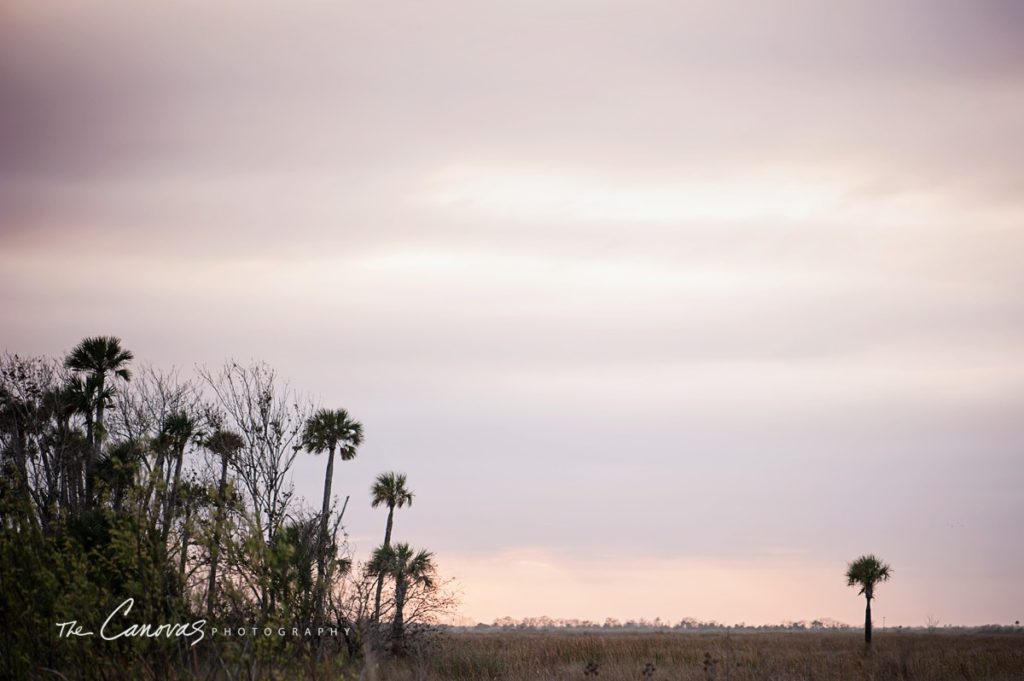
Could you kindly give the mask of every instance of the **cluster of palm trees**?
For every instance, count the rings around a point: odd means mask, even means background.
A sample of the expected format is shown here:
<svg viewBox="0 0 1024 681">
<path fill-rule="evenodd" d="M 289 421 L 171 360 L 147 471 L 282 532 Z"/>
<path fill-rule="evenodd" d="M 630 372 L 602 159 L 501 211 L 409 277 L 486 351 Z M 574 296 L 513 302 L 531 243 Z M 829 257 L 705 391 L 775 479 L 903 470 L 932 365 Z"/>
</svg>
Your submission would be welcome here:
<svg viewBox="0 0 1024 681">
<path fill-rule="evenodd" d="M 25 600 L 43 583 L 62 582 L 58 570 L 76 560 L 105 568 L 89 571 L 79 586 L 68 584 L 65 608 L 92 611 L 85 594 L 104 599 L 132 595 L 157 618 L 200 616 L 240 621 L 342 622 L 400 639 L 406 631 L 410 598 L 419 598 L 437 583 L 433 554 L 393 541 L 395 513 L 414 501 L 404 473 L 382 472 L 372 484 L 370 504 L 388 509 L 384 540 L 355 576 L 349 559 L 340 556 L 336 536 L 344 511 L 332 507 L 336 460 L 351 461 L 364 441 L 363 425 L 344 409 L 313 409 L 302 405 L 264 364 L 245 367 L 229 361 L 221 374 L 199 370 L 200 381 L 192 382 L 144 368 L 133 370 L 134 355 L 115 336 L 86 337 L 59 361 L 0 354 L 0 545 L 24 547 L 0 558 L 4 583 L 19 584 Z M 293 502 L 288 473 L 298 451 L 327 455 L 320 514 L 309 513 Z M 40 628 L 52 627 L 52 615 L 40 614 Z M 359 588 L 340 588 L 343 579 Z M 37 637 L 25 635 L 26 647 Z"/>
<path fill-rule="evenodd" d="M 104 421 L 105 409 L 114 391 L 108 387 L 108 381 L 119 379 L 126 382 L 130 380 L 131 374 L 128 365 L 134 357 L 132 352 L 122 348 L 118 339 L 107 337 L 89 337 L 80 342 L 65 359 L 65 366 L 78 374 L 71 384 L 71 389 L 80 393 L 86 415 L 87 437 L 90 445 L 85 469 L 86 499 L 92 499 L 92 474 L 95 463 L 101 456 L 102 444 L 106 434 Z"/>
<path fill-rule="evenodd" d="M 384 541 L 374 552 L 368 566 L 369 573 L 376 576 L 374 606 L 371 619 L 375 624 L 380 621 L 382 592 L 385 578 L 391 578 L 394 583 L 394 607 L 391 633 L 393 641 L 400 642 L 404 634 L 404 610 L 409 586 L 420 585 L 429 588 L 434 587 L 435 571 L 432 554 L 426 550 L 415 551 L 406 543 L 391 544 L 394 510 L 412 504 L 413 494 L 406 486 L 406 475 L 389 471 L 378 476 L 371 490 L 373 507 L 386 506 L 388 510 Z"/>
<path fill-rule="evenodd" d="M 392 640 L 400 641 L 404 633 L 404 613 L 406 597 L 410 586 L 418 584 L 429 587 L 434 584 L 435 567 L 432 554 L 426 550 L 414 551 L 407 543 L 391 544 L 395 510 L 412 504 L 414 493 L 408 488 L 406 474 L 386 471 L 377 477 L 371 489 L 371 504 L 373 508 L 385 506 L 388 510 L 383 544 L 375 549 L 366 569 L 375 578 L 374 601 L 370 619 L 375 625 L 380 622 L 383 589 L 386 580 L 392 580 L 394 602 L 391 631 Z M 308 452 L 328 455 L 319 528 L 319 543 L 316 590 L 322 599 L 324 588 L 325 563 L 329 541 L 329 525 L 335 456 L 346 462 L 354 458 L 358 447 L 363 441 L 363 429 L 361 423 L 355 420 L 343 409 L 319 409 L 306 421 L 301 442 Z"/>
<path fill-rule="evenodd" d="M 55 489 L 64 505 L 90 507 L 94 498 L 93 487 L 97 465 L 101 460 L 103 443 L 106 437 L 105 411 L 113 396 L 115 389 L 113 383 L 130 381 L 131 375 L 128 365 L 133 358 L 132 353 L 106 337 L 85 338 L 65 359 L 64 365 L 72 374 L 64 385 L 41 401 L 41 406 L 48 409 L 65 433 L 71 431 L 70 421 L 76 413 L 83 417 L 85 433 L 80 449 L 84 449 L 84 457 L 77 457 L 73 464 L 77 467 L 84 461 L 80 474 L 64 476 L 63 485 Z M 4 414 L 14 432 L 12 440 L 15 465 L 23 483 L 28 484 L 27 474 L 30 455 L 30 420 L 16 394 L 1 395 Z M 73 462 L 49 462 L 48 470 L 53 480 L 60 476 L 57 469 Z"/>
</svg>

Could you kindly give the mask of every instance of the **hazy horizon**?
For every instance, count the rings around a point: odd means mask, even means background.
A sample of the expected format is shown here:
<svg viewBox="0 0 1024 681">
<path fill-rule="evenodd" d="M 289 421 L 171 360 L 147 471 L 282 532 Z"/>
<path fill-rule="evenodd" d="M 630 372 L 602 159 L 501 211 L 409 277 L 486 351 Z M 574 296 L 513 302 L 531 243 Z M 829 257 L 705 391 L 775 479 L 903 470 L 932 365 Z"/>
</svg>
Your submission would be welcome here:
<svg viewBox="0 0 1024 681">
<path fill-rule="evenodd" d="M 140 361 L 184 371 L 234 358 L 266 360 L 295 388 L 326 406 L 345 408 L 366 425 L 366 442 L 355 460 L 337 465 L 334 490 L 352 497 L 345 519 L 356 554 L 364 557 L 383 534 L 384 513 L 369 508 L 369 484 L 379 471 L 406 471 L 416 502 L 396 515 L 396 537 L 436 552 L 441 570 L 462 584 L 462 616 L 472 622 L 514 617 L 711 619 L 755 624 L 826 617 L 857 625 L 864 602 L 842 579 L 847 561 L 873 551 L 896 570 L 873 607 L 890 625 L 1011 623 L 1024 615 L 1020 522 L 1024 515 L 1024 193 L 1024 7 L 1014 2 L 785 2 L 771 7 L 699 2 L 346 3 L 218 2 L 161 7 L 124 2 L 15 2 L 0 11 L 0 347 L 11 352 L 58 355 L 89 334 L 119 335 Z M 312 504 L 320 497 L 324 461 L 300 455 L 295 486 Z"/>
</svg>

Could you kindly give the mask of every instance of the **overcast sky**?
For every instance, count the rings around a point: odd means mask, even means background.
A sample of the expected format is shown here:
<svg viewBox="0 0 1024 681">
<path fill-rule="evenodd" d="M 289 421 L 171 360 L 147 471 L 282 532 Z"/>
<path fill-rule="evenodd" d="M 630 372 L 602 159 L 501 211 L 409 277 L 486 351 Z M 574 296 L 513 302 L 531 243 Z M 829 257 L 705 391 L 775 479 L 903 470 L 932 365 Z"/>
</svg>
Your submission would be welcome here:
<svg viewBox="0 0 1024 681">
<path fill-rule="evenodd" d="M 139 358 L 164 368 L 261 357 L 322 404 L 347 408 L 366 425 L 367 440 L 357 459 L 339 466 L 334 489 L 354 496 L 346 517 L 356 552 L 366 554 L 383 533 L 384 513 L 368 509 L 369 481 L 383 469 L 407 471 L 417 500 L 396 518 L 396 538 L 435 550 L 444 573 L 459 578 L 467 620 L 512 616 L 713 618 L 734 623 L 832 617 L 856 624 L 864 604 L 842 579 L 846 560 L 874 551 L 894 565 L 894 580 L 880 590 L 875 613 L 892 624 L 1011 622 L 1024 616 L 1024 493 L 1024 9 L 1018 2 L 809 2 L 753 3 L 562 0 L 507 2 L 187 2 L 169 4 L 13 1 L 0 8 L 0 346 L 15 352 L 58 354 L 88 334 L 118 334 Z M 302 457 L 296 487 L 314 501 L 322 484 L 323 459 Z"/>
</svg>

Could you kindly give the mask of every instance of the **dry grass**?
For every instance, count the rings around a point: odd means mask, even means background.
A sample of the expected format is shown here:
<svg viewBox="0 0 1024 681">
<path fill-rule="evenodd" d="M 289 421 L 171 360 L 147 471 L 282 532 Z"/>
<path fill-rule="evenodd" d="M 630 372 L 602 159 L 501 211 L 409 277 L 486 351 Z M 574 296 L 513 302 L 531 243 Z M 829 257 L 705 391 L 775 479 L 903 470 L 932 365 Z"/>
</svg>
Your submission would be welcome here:
<svg viewBox="0 0 1024 681">
<path fill-rule="evenodd" d="M 385 665 L 374 676 L 382 680 L 519 681 L 566 680 L 589 681 L 623 680 L 762 681 L 904 680 L 925 681 L 1024 681 L 1024 635 L 883 633 L 877 636 L 873 652 L 865 656 L 862 638 L 853 633 L 733 634 L 670 633 L 509 633 L 455 633 L 444 636 L 421 655 L 404 663 Z"/>
</svg>

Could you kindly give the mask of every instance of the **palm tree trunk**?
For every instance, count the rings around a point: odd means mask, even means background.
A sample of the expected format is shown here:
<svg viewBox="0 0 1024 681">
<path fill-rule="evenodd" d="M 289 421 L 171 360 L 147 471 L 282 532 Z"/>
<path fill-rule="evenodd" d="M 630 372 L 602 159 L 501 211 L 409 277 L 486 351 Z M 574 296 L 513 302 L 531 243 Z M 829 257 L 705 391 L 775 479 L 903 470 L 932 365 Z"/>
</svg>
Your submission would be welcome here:
<svg viewBox="0 0 1024 681">
<path fill-rule="evenodd" d="M 329 449 L 328 465 L 325 477 L 324 490 L 319 537 L 317 575 L 317 589 L 318 599 L 322 602 L 327 546 L 327 540 L 331 492 L 332 485 L 335 450 L 333 446 Z"/>
<path fill-rule="evenodd" d="M 66 454 L 59 459 L 57 464 L 60 468 L 59 479 L 58 496 L 62 514 L 66 515 L 69 511 L 69 507 L 71 503 L 69 487 L 69 474 Z"/>
<path fill-rule="evenodd" d="M 150 472 L 149 481 L 147 486 L 143 510 L 152 526 L 155 529 L 158 518 L 164 492 L 160 491 L 156 491 L 157 484 L 164 479 L 163 471 L 165 455 L 165 449 L 162 445 L 157 447 L 157 452 L 154 464 Z M 154 490 L 156 493 L 154 507 L 149 504 L 154 497 Z"/>
<path fill-rule="evenodd" d="M 212 615 L 215 599 L 216 582 L 219 557 L 219 546 L 221 530 L 223 519 L 223 508 L 225 503 L 226 491 L 227 463 L 227 456 L 222 455 L 222 468 L 218 491 L 217 512 L 211 549 L 211 564 L 207 597 L 207 613 Z"/>
<path fill-rule="evenodd" d="M 373 614 L 373 622 L 379 621 L 382 593 L 384 575 L 380 573 L 377 578 L 374 609 Z M 390 548 L 390 542 L 393 526 L 394 505 L 389 503 L 389 511 L 386 526 L 385 537 L 383 547 Z"/>
<path fill-rule="evenodd" d="M 404 630 L 404 608 L 406 592 L 406 582 L 404 577 L 397 576 L 395 588 L 395 612 L 392 624 L 392 634 L 393 644 L 396 648 L 400 647 L 400 643 Z"/>
<path fill-rule="evenodd" d="M 25 429 L 15 409 L 13 416 L 13 428 L 14 436 L 12 439 L 14 457 L 18 475 L 19 493 L 23 494 L 27 497 L 30 493 L 30 488 L 28 479 Z"/>
<path fill-rule="evenodd" d="M 170 489 L 170 494 L 165 503 L 163 529 L 163 537 L 165 542 L 169 534 L 170 525 L 173 518 L 173 512 L 175 509 L 178 501 L 177 496 L 180 481 L 184 450 L 184 445 L 176 451 L 176 460 L 173 480 Z"/>
<path fill-rule="evenodd" d="M 94 416 L 92 411 L 87 409 L 86 420 L 86 439 L 88 444 L 86 454 L 86 464 L 85 468 L 86 486 L 91 474 L 92 460 L 95 450 L 95 433 Z M 76 505 L 81 505 L 83 501 L 80 494 L 78 496 Z M 80 482 L 76 481 L 75 487 L 79 486 Z M 76 477 L 81 473 L 76 471 Z M 87 499 L 84 504 L 88 505 Z"/>
<path fill-rule="evenodd" d="M 865 644 L 870 647 L 872 640 L 872 630 L 871 607 L 871 599 L 867 597 L 866 602 L 865 625 Z"/>
<path fill-rule="evenodd" d="M 184 517 L 182 536 L 182 546 L 180 560 L 179 571 L 182 587 L 184 589 L 189 544 L 190 540 L 191 508 L 191 504 L 186 507 L 185 519 Z"/>
<path fill-rule="evenodd" d="M 92 441 L 87 458 L 85 474 L 86 494 L 85 504 L 87 508 L 91 508 L 93 503 L 92 495 L 93 491 L 92 471 L 95 461 L 99 459 L 102 443 L 104 412 L 104 376 L 99 373 L 97 381 L 97 391 L 96 416 L 92 431 Z"/>
</svg>

